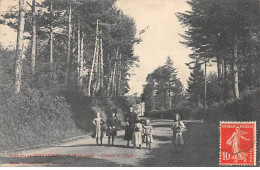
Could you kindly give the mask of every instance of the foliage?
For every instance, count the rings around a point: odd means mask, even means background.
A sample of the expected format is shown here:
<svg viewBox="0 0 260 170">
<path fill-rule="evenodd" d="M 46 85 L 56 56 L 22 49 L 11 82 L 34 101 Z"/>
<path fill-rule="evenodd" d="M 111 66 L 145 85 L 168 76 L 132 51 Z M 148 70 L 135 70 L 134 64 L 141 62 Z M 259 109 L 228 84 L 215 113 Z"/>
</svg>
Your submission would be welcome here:
<svg viewBox="0 0 260 170">
<path fill-rule="evenodd" d="M 188 120 L 192 118 L 192 110 L 190 108 L 186 107 L 179 107 L 181 108 L 177 108 L 163 111 L 157 111 L 145 112 L 145 114 L 147 117 L 163 119 L 174 119 L 175 117 L 174 115 L 178 113 L 179 115 L 180 113 L 181 119 L 186 120 Z"/>
<path fill-rule="evenodd" d="M 227 1 L 223 0 L 192 0 L 186 2 L 191 6 L 191 10 L 183 13 L 178 13 L 177 16 L 182 25 L 188 29 L 182 37 L 184 38 L 183 44 L 193 50 L 193 52 L 190 56 L 193 60 L 202 62 L 207 61 L 211 59 L 211 62 L 216 62 L 218 67 L 218 77 L 220 93 L 221 94 L 220 99 L 228 100 L 233 96 L 225 95 L 233 91 L 229 87 L 229 83 L 232 87 L 234 82 L 234 65 L 238 65 L 239 82 L 238 83 L 240 92 L 250 87 L 252 89 L 259 86 L 259 52 L 260 14 L 259 12 L 260 2 L 256 0 L 231 0 Z M 235 51 L 235 45 L 237 45 L 238 53 L 238 57 L 236 62 L 234 55 Z"/>
<path fill-rule="evenodd" d="M 30 86 L 30 81 L 35 79 L 32 77 L 25 77 L 23 85 L 23 89 L 18 96 L 13 93 L 13 86 L 14 72 L 9 68 L 14 68 L 14 52 L 1 47 L 0 60 L 0 66 L 1 70 L 0 77 L 0 94 L 1 98 L 0 109 L 1 124 L 0 131 L 1 137 L 0 150 L 5 150 L 20 147 L 31 146 L 31 145 L 47 143 L 82 134 L 76 127 L 74 122 L 71 118 L 72 114 L 70 109 L 70 105 L 66 102 L 65 98 L 55 90 L 55 86 L 48 87 L 44 84 L 37 84 L 34 86 Z M 24 72 L 28 71 L 25 66 Z M 40 74 L 39 77 L 43 77 Z M 53 80 L 51 84 L 54 84 Z"/>
<path fill-rule="evenodd" d="M 204 77 L 203 70 L 201 70 L 201 65 L 197 62 L 195 65 L 195 66 L 190 74 L 190 76 L 188 80 L 188 90 L 187 88 L 188 96 L 189 96 L 188 99 L 191 104 L 197 106 L 197 107 L 201 107 L 204 102 L 204 93 L 205 95 L 204 88 Z"/>
<path fill-rule="evenodd" d="M 122 76 L 121 83 L 123 95 L 129 91 L 128 80 L 129 73 L 128 72 L 129 69 L 136 66 L 134 62 L 138 61 L 138 56 L 134 56 L 133 49 L 134 44 L 139 43 L 141 39 L 135 37 L 136 32 L 136 28 L 134 20 L 115 7 L 115 0 L 80 0 L 75 3 L 67 1 L 55 0 L 53 3 L 53 12 L 54 16 L 53 20 L 54 40 L 54 64 L 59 67 L 59 82 L 63 84 L 65 73 L 67 52 L 68 26 L 68 8 L 71 3 L 72 7 L 72 18 L 73 30 L 76 30 L 77 22 L 80 22 L 81 31 L 84 33 L 84 60 L 86 61 L 84 65 L 87 69 L 89 75 L 91 68 L 95 42 L 96 24 L 97 19 L 100 19 L 99 26 L 102 31 L 101 36 L 103 40 L 104 56 L 104 81 L 106 88 L 108 85 L 108 78 L 113 65 L 117 60 L 115 59 L 116 51 L 118 48 L 121 55 L 121 59 L 122 65 L 120 69 Z M 36 7 L 37 13 L 36 17 L 37 35 L 37 48 L 36 65 L 36 69 L 38 66 L 38 61 L 49 62 L 49 37 L 50 15 L 49 9 L 50 1 L 48 0 L 44 0 L 43 2 L 37 3 Z M 76 89 L 76 76 L 77 64 L 76 60 L 77 34 L 74 33 L 75 35 L 72 41 L 72 47 L 74 50 L 71 67 L 72 71 L 70 81 L 71 89 Z M 2 15 L 1 22 L 17 30 L 18 13 L 14 9 Z M 27 12 L 25 17 L 26 21 L 25 30 L 27 39 L 31 39 L 32 28 L 31 15 L 31 8 L 28 7 Z M 87 82 L 89 77 L 85 77 L 85 88 L 87 88 Z"/>
<path fill-rule="evenodd" d="M 1 48 L 0 58 L 1 62 L 0 67 L 0 94 L 1 98 L 0 111 L 3 125 L 0 129 L 1 134 L 1 149 L 11 148 L 49 142 L 85 133 L 91 131 L 93 126 L 92 121 L 97 112 L 101 112 L 104 120 L 113 112 L 116 112 L 119 119 L 123 121 L 123 116 L 128 110 L 130 100 L 123 96 L 128 92 L 129 88 L 128 82 L 130 74 L 128 72 L 129 69 L 136 66 L 135 62 L 138 61 L 138 56 L 134 56 L 133 51 L 134 44 L 140 43 L 141 39 L 135 37 L 136 31 L 134 19 L 124 14 L 115 5 L 115 0 L 87 0 L 67 1 L 57 0 L 53 1 L 53 20 L 51 21 L 50 0 L 43 0 L 36 3 L 36 32 L 37 36 L 36 67 L 36 73 L 32 75 L 30 67 L 30 56 L 31 48 L 24 49 L 21 92 L 17 96 L 13 94 L 14 69 L 15 53 L 16 52 Z M 84 95 L 84 91 L 87 87 L 90 69 L 92 64 L 94 50 L 97 21 L 99 19 L 99 27 L 102 31 L 101 37 L 103 41 L 104 61 L 104 78 L 105 90 L 108 86 L 108 79 L 111 74 L 112 66 L 119 60 L 115 58 L 117 49 L 121 55 L 121 66 L 118 71 L 121 73 L 121 84 L 122 89 L 118 98 L 106 98 L 108 92 L 104 91 L 100 96 L 92 97 L 88 97 Z M 87 72 L 83 82 L 85 86 L 83 90 L 77 88 L 77 39 L 79 38 L 76 33 L 78 22 L 84 39 L 84 66 Z M 18 28 L 18 6 L 14 6 L 7 12 L 2 15 L 0 23 L 7 25 L 15 30 Z M 30 40 L 32 36 L 32 10 L 28 2 L 26 7 L 24 39 Z M 49 61 L 50 50 L 49 35 L 51 22 L 53 26 L 54 40 L 54 61 L 51 67 Z M 70 4 L 72 8 L 72 23 L 73 27 L 72 46 L 68 47 L 68 14 Z M 70 69 L 69 82 L 68 86 L 64 85 L 64 80 L 67 66 Z M 68 48 L 72 48 L 71 62 L 69 66 L 67 64 L 67 52 Z"/>
<path fill-rule="evenodd" d="M 178 107 L 183 103 L 184 97 L 183 91 L 183 87 L 180 81 L 176 76 L 177 76 L 177 72 L 175 68 L 173 67 L 173 63 L 170 58 L 171 57 L 168 57 L 165 65 L 159 67 L 150 74 L 148 75 L 146 80 L 147 82 L 148 83 L 144 86 L 144 90 L 142 96 L 143 101 L 144 99 L 145 105 L 145 110 L 148 112 L 155 110 L 163 110 L 170 109 L 173 107 Z"/>
<path fill-rule="evenodd" d="M 229 102 L 223 103 L 219 103 L 214 106 L 211 107 L 206 110 L 206 120 L 209 122 L 217 123 L 220 121 L 253 121 L 258 120 L 260 119 L 259 115 L 260 115 L 259 111 L 260 111 L 259 105 L 260 97 L 260 90 L 258 89 L 259 90 L 248 91 L 244 91 L 241 95 L 241 99 L 231 100 Z"/>
</svg>

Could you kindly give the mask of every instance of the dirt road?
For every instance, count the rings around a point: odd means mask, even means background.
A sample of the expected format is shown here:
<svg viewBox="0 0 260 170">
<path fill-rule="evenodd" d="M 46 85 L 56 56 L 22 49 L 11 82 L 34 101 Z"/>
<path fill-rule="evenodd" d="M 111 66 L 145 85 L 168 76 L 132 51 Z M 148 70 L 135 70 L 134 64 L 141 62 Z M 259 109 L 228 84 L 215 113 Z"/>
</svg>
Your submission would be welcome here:
<svg viewBox="0 0 260 170">
<path fill-rule="evenodd" d="M 205 132 L 203 129 L 205 129 L 202 122 L 198 121 L 184 121 L 187 129 L 184 133 L 185 144 L 181 150 L 174 150 L 172 146 L 172 141 L 171 120 L 159 119 L 151 121 L 154 128 L 154 142 L 152 150 L 147 150 L 144 143 L 141 149 L 126 148 L 126 141 L 123 140 L 124 131 L 119 131 L 115 141 L 115 146 L 107 146 L 107 138 L 103 138 L 103 146 L 95 146 L 95 140 L 91 138 L 64 143 L 64 144 L 47 148 L 21 151 L 1 155 L 0 160 L 0 165 L 3 166 L 78 166 L 76 167 L 85 166 L 218 166 L 218 139 L 214 133 Z"/>
</svg>

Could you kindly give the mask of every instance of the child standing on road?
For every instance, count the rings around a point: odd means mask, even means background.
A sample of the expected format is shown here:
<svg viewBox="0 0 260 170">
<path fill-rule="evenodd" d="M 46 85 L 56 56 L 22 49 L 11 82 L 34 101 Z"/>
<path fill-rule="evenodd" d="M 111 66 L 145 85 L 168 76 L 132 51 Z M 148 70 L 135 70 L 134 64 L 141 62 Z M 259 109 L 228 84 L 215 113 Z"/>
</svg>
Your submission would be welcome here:
<svg viewBox="0 0 260 170">
<path fill-rule="evenodd" d="M 100 143 L 102 146 L 102 141 L 104 128 L 101 126 L 105 124 L 105 122 L 103 121 L 99 112 L 98 111 L 96 115 L 98 116 L 93 120 L 94 127 L 95 125 L 94 130 L 92 136 L 92 138 L 96 138 L 96 143 L 98 146 L 99 142 L 98 142 L 100 138 Z"/>
<path fill-rule="evenodd" d="M 145 123 L 145 126 L 143 126 L 144 140 L 146 143 L 146 147 L 148 150 L 148 146 L 150 150 L 151 148 L 151 146 L 153 142 L 153 138 L 152 134 L 153 130 L 153 127 L 152 127 L 149 119 L 147 119 Z"/>
<path fill-rule="evenodd" d="M 134 148 L 138 148 L 141 149 L 142 141 L 142 133 L 141 135 L 142 131 L 142 124 L 140 123 L 140 119 L 138 116 L 137 119 L 135 126 L 133 135 L 132 140 L 132 141 Z"/>
<path fill-rule="evenodd" d="M 175 146 L 176 150 L 178 146 L 179 147 L 184 144 L 182 133 L 183 129 L 185 129 L 186 128 L 183 122 L 183 121 L 180 120 L 180 116 L 179 114 L 175 114 L 175 119 L 172 126 L 173 134 L 173 141 L 172 141 Z"/>
<path fill-rule="evenodd" d="M 106 123 L 107 123 L 108 129 L 107 128 L 108 143 L 109 147 L 110 145 L 110 139 L 112 136 L 112 145 L 114 145 L 114 136 L 117 136 L 117 129 L 118 121 L 116 117 L 116 114 L 114 113 L 112 113 L 111 118 L 108 119 Z"/>
</svg>

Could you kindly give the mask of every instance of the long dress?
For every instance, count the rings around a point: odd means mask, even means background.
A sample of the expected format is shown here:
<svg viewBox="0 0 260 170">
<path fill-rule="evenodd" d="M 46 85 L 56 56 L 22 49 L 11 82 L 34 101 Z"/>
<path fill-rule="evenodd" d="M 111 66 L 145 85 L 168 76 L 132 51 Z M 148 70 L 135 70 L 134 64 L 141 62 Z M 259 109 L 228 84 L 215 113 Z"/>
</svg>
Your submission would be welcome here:
<svg viewBox="0 0 260 170">
<path fill-rule="evenodd" d="M 135 124 L 137 116 L 133 111 L 132 113 L 128 113 L 125 118 L 126 125 L 125 130 L 124 140 L 132 140 L 132 137 L 134 132 Z"/>
<path fill-rule="evenodd" d="M 102 126 L 104 123 L 104 121 L 100 118 L 95 118 L 93 121 L 93 123 L 95 126 L 92 136 L 92 138 L 103 138 L 103 132 L 104 130 Z"/>
<path fill-rule="evenodd" d="M 236 161 L 246 159 L 247 155 L 247 153 L 243 152 L 241 152 L 241 139 L 245 140 L 249 140 L 242 135 L 244 135 L 248 133 L 241 130 L 238 131 L 235 131 L 229 139 L 228 138 L 227 144 L 230 146 L 232 146 L 232 154 L 233 152 L 232 159 L 238 160 Z"/>
<path fill-rule="evenodd" d="M 114 135 L 112 136 L 117 136 L 117 127 L 118 121 L 116 117 L 112 117 L 108 119 L 107 122 L 107 126 L 108 126 L 106 135 L 109 136 Z"/>
<path fill-rule="evenodd" d="M 152 137 L 153 127 L 150 125 L 145 125 L 147 126 L 143 126 L 144 140 L 145 142 L 149 142 L 146 144 L 150 143 L 153 143 L 153 135 Z"/>
<path fill-rule="evenodd" d="M 184 121 L 174 121 L 172 126 L 173 132 L 173 139 L 172 143 L 177 145 L 180 144 L 184 144 L 184 142 L 182 134 L 182 130 L 185 128 L 186 128 L 183 122 Z"/>
<path fill-rule="evenodd" d="M 133 135 L 132 139 L 132 143 L 135 147 L 139 147 L 142 143 L 142 132 L 141 134 L 142 130 L 142 124 L 140 123 L 136 123 L 135 126 Z"/>
</svg>

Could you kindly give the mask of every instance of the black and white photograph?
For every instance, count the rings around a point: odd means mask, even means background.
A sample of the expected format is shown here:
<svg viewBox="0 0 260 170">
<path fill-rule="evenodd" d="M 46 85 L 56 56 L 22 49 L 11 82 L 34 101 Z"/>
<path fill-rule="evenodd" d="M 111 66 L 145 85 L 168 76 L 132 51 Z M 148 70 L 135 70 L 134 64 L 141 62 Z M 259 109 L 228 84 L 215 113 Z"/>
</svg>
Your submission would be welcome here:
<svg viewBox="0 0 260 170">
<path fill-rule="evenodd" d="M 242 167 L 260 167 L 260 159 L 258 150 L 260 143 L 260 0 L 0 0 L 0 167 Z"/>
</svg>

